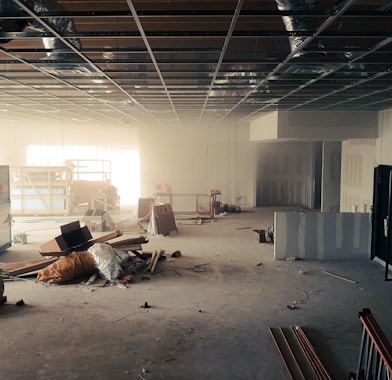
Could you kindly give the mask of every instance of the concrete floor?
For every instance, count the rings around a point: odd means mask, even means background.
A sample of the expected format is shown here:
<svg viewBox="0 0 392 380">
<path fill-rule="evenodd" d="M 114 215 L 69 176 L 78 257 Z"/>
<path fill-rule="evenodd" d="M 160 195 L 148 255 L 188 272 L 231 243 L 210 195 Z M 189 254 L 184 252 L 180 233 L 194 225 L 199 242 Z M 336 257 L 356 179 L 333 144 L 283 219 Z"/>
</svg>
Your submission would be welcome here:
<svg viewBox="0 0 392 380">
<path fill-rule="evenodd" d="M 1 378 L 49 380 L 78 379 L 264 379 L 280 380 L 289 378 L 267 328 L 297 325 L 302 327 L 334 379 L 347 379 L 349 371 L 356 371 L 362 330 L 357 312 L 369 307 L 388 338 L 392 342 L 392 282 L 384 282 L 384 267 L 370 260 L 346 261 L 276 261 L 273 257 L 273 243 L 256 243 L 252 229 L 263 228 L 273 221 L 273 208 L 259 208 L 217 217 L 215 221 L 198 225 L 192 220 L 177 220 L 178 232 L 165 237 L 148 235 L 149 243 L 143 246 L 144 250 L 165 249 L 167 260 L 159 264 L 150 281 L 141 281 L 137 275 L 127 289 L 116 287 L 86 287 L 78 284 L 55 286 L 46 286 L 35 282 L 32 275 L 25 280 L 5 282 L 5 293 L 9 301 L 0 307 L 1 361 Z M 15 244 L 0 256 L 0 263 L 41 258 L 38 252 L 39 245 L 59 234 L 60 226 L 79 217 L 38 218 L 15 217 L 14 229 L 28 233 L 27 244 Z M 125 229 L 124 237 L 140 235 L 131 216 L 124 212 L 113 216 L 117 229 Z M 322 271 L 328 271 L 356 281 L 352 283 L 327 275 Z M 183 256 L 173 259 L 169 254 L 179 249 Z M 15 305 L 20 298 L 26 303 L 22 308 Z M 294 303 L 296 307 L 292 310 L 286 306 Z M 151 308 L 141 308 L 147 301 Z"/>
</svg>

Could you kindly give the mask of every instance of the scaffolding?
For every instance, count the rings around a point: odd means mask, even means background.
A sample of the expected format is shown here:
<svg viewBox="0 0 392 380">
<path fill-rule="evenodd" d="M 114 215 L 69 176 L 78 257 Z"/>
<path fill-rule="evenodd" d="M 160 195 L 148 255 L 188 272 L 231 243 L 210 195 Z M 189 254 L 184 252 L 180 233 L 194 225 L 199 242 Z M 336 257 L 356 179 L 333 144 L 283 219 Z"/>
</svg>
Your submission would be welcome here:
<svg viewBox="0 0 392 380">
<path fill-rule="evenodd" d="M 111 181 L 111 162 L 107 160 L 66 160 L 65 166 L 24 166 L 10 167 L 10 185 L 11 211 L 12 215 L 68 215 L 74 210 L 79 208 L 88 209 L 95 208 L 114 213 L 120 212 L 120 200 L 116 190 Z"/>
<path fill-rule="evenodd" d="M 70 192 L 68 175 L 66 167 L 60 166 L 52 166 L 48 167 L 34 166 L 20 166 L 16 167 L 10 167 L 10 185 L 11 213 L 15 215 L 67 215 L 70 211 L 70 207 L 69 200 Z"/>
</svg>

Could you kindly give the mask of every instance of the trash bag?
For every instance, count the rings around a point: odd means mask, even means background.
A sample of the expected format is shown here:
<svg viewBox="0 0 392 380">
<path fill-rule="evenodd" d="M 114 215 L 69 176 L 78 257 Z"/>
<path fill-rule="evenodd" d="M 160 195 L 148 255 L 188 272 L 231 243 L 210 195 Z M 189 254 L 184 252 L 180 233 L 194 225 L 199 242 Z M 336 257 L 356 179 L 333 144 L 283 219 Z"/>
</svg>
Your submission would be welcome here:
<svg viewBox="0 0 392 380">
<path fill-rule="evenodd" d="M 105 279 L 111 282 L 115 282 L 123 273 L 122 267 L 118 262 L 116 258 L 116 254 L 114 248 L 108 244 L 102 243 L 94 243 L 88 250 L 92 255 L 94 259 L 94 265 L 100 276 Z"/>
<path fill-rule="evenodd" d="M 93 255 L 87 251 L 81 251 L 79 252 L 73 252 L 64 257 L 61 258 L 39 271 L 37 275 L 37 280 L 39 281 L 57 284 L 65 283 L 84 276 L 90 276 L 95 272 Z"/>
</svg>

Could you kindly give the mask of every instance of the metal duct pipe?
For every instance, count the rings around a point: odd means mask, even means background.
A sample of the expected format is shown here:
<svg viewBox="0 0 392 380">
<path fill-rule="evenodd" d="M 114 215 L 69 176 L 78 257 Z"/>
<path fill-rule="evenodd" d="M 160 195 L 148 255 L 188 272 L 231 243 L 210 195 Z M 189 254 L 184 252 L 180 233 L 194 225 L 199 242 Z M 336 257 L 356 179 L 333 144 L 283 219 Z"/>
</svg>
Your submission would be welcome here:
<svg viewBox="0 0 392 380">
<path fill-rule="evenodd" d="M 28 25 L 27 20 L 21 19 L 15 19 L 17 20 L 9 19 L 0 19 L 0 31 L 5 33 L 10 32 L 16 32 L 23 31 Z M 17 13 L 21 11 L 21 9 L 17 7 L 12 1 L 0 1 L 0 14 L 5 15 L 12 13 Z M 8 43 L 12 39 L 1 39 L 0 44 Z"/>
<path fill-rule="evenodd" d="M 309 18 L 297 16 L 282 16 L 283 22 L 287 31 L 291 32 L 298 31 L 304 31 L 308 32 L 313 30 L 312 24 Z M 314 0 L 275 0 L 279 11 L 299 11 L 304 10 L 309 11 L 313 10 L 313 6 Z M 290 36 L 289 39 L 291 51 L 293 51 L 307 38 L 304 36 Z M 298 56 L 303 53 L 299 53 L 295 55 Z"/>
<path fill-rule="evenodd" d="M 10 19 L 6 19 L 0 20 L 0 31 L 5 32 L 19 32 L 23 31 L 28 27 L 32 28 L 39 31 L 44 31 L 45 29 L 37 20 L 33 20 L 29 19 L 18 19 L 14 20 Z M 62 10 L 62 7 L 58 4 L 56 0 L 21 0 L 25 5 L 37 15 L 50 11 L 57 11 Z M 73 32 L 75 28 L 72 18 L 48 18 L 46 20 L 48 24 L 61 34 L 63 32 Z M 11 0 L 10 0 L 0 2 L 0 10 L 1 14 L 18 13 L 22 12 L 21 8 Z M 59 39 L 55 38 L 53 39 L 48 39 L 50 43 L 46 40 L 45 47 L 49 47 L 55 50 L 67 48 Z M 80 51 L 81 45 L 79 39 L 75 38 L 71 38 L 67 40 Z M 2 44 L 11 41 L 9 40 L 2 40 Z"/>
</svg>

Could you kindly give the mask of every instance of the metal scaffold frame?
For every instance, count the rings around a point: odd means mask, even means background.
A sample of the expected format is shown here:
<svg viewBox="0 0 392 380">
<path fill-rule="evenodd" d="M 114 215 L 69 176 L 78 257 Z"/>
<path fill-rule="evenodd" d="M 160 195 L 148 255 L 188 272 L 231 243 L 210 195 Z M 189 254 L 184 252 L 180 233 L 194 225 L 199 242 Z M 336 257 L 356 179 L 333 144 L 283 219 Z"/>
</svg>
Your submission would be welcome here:
<svg viewBox="0 0 392 380">
<path fill-rule="evenodd" d="M 67 215 L 77 208 L 97 208 L 112 212 L 119 212 L 119 197 L 116 189 L 111 182 L 111 163 L 107 160 L 81 160 L 67 160 L 64 166 L 20 166 L 10 167 L 10 181 L 11 215 Z"/>
</svg>

